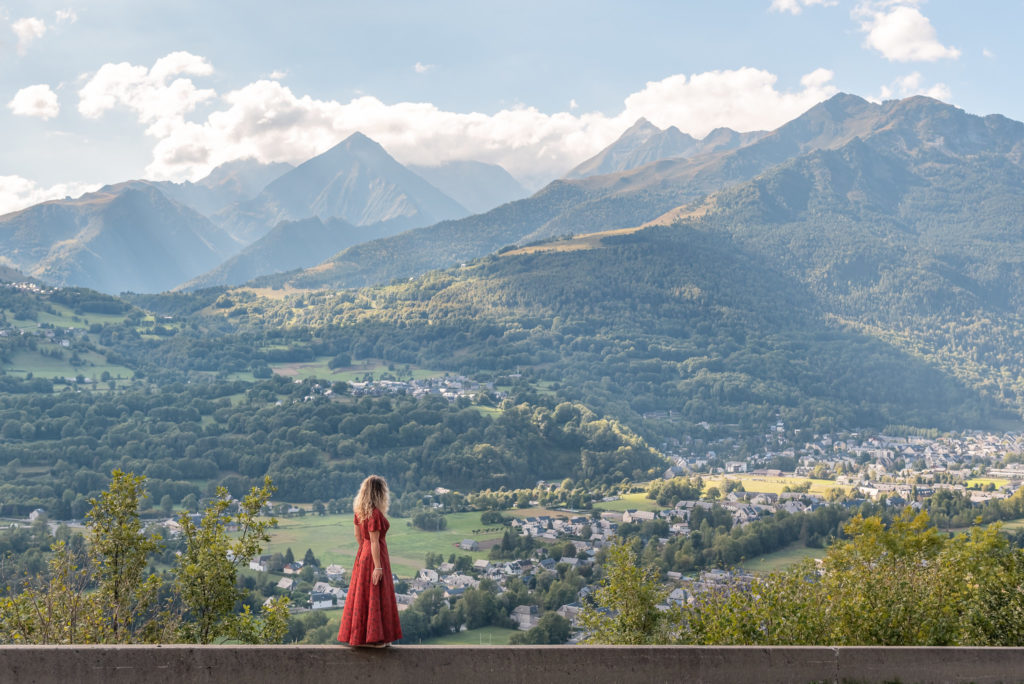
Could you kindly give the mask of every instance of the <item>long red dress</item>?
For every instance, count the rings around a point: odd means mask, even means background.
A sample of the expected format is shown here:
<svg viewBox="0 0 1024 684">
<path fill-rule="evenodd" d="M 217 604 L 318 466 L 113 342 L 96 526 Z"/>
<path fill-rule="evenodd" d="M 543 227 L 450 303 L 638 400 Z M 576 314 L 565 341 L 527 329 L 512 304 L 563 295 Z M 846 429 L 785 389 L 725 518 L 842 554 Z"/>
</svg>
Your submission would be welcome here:
<svg viewBox="0 0 1024 684">
<path fill-rule="evenodd" d="M 397 641 L 402 635 L 392 574 L 385 537 L 390 525 L 381 511 L 375 508 L 366 522 L 360 522 L 357 514 L 354 520 L 359 532 L 359 548 L 353 569 L 338 636 L 339 641 L 357 645 Z M 379 532 L 380 559 L 384 577 L 375 586 L 371 580 L 374 567 L 369 533 L 375 530 Z"/>
</svg>

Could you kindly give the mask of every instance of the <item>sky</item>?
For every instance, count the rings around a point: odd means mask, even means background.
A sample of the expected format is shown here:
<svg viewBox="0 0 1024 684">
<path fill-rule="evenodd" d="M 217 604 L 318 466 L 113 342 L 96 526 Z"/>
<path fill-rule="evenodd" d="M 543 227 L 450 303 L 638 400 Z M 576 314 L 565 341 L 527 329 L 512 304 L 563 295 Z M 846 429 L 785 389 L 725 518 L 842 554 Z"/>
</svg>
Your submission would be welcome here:
<svg viewBox="0 0 1024 684">
<path fill-rule="evenodd" d="M 701 137 L 718 125 L 743 130 L 771 130 L 839 91 L 879 101 L 924 93 L 980 115 L 996 113 L 1024 121 L 1024 90 L 1017 88 L 1024 49 L 1018 37 L 1024 18 L 1023 0 L 529 0 L 375 0 L 286 3 L 257 0 L 117 0 L 0 2 L 0 213 L 129 179 L 198 180 L 221 163 L 242 158 L 300 163 L 359 131 L 380 142 L 399 162 L 432 165 L 464 158 L 499 164 L 534 190 L 606 147 L 640 117 Z"/>
</svg>

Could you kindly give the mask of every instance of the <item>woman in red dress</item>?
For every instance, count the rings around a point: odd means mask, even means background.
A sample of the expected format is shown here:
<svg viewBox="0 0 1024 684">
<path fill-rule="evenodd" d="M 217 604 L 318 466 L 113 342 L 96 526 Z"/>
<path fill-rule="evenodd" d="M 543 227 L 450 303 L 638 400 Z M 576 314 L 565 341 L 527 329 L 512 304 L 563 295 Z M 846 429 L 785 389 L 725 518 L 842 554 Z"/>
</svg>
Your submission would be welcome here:
<svg viewBox="0 0 1024 684">
<path fill-rule="evenodd" d="M 373 475 L 364 480 L 353 503 L 355 535 L 359 545 L 353 569 L 337 640 L 355 646 L 385 647 L 402 636 L 392 575 L 385 537 L 390 526 L 385 516 L 389 503 L 388 487 L 384 478 Z"/>
</svg>

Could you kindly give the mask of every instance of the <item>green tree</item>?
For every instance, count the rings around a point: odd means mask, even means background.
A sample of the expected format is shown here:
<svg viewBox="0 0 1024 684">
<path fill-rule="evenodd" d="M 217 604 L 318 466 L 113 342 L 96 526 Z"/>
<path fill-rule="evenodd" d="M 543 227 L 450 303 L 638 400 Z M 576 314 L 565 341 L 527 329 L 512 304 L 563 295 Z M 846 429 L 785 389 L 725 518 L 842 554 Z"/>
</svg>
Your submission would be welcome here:
<svg viewBox="0 0 1024 684">
<path fill-rule="evenodd" d="M 628 544 L 622 542 L 609 545 L 604 566 L 604 579 L 594 595 L 595 605 L 586 605 L 580 616 L 581 624 L 589 634 L 587 642 L 595 643 L 634 645 L 668 643 L 671 627 L 677 614 L 674 610 L 662 612 L 656 607 L 665 600 L 668 592 L 659 585 L 656 570 L 638 567 L 635 553 Z"/>
<path fill-rule="evenodd" d="M 101 642 L 109 631 L 104 626 L 104 619 L 97 593 L 88 591 L 92 583 L 89 568 L 79 567 L 75 554 L 61 542 L 55 542 L 45 578 L 35 578 L 20 587 L 20 591 L 0 598 L 0 644 L 75 644 Z"/>
<path fill-rule="evenodd" d="M 244 641 L 259 640 L 280 641 L 287 629 L 286 599 L 276 601 L 264 611 L 259 620 L 245 609 L 239 617 L 233 613 L 234 606 L 245 594 L 236 587 L 237 567 L 260 553 L 263 544 L 269 540 L 267 529 L 277 522 L 273 519 L 259 519 L 259 513 L 275 490 L 268 476 L 260 489 L 255 487 L 242 500 L 234 514 L 230 513 L 231 499 L 226 489 L 219 486 L 216 498 L 208 505 L 198 527 L 186 514 L 180 520 L 185 546 L 175 574 L 175 591 L 186 613 L 179 632 L 184 641 L 207 644 L 221 638 L 234 638 Z M 228 524 L 236 526 L 238 531 L 234 540 L 227 533 Z"/>
<path fill-rule="evenodd" d="M 156 604 L 162 579 L 155 575 L 146 576 L 147 557 L 160 547 L 159 536 L 149 536 L 143 529 L 139 515 L 140 502 L 146 496 L 144 485 L 145 477 L 114 470 L 108 489 L 90 501 L 92 507 L 86 516 L 89 533 L 90 549 L 98 586 L 97 594 L 110 631 L 108 641 L 123 643 L 134 641 L 138 631 L 146 626 L 153 617 L 152 609 Z"/>
</svg>

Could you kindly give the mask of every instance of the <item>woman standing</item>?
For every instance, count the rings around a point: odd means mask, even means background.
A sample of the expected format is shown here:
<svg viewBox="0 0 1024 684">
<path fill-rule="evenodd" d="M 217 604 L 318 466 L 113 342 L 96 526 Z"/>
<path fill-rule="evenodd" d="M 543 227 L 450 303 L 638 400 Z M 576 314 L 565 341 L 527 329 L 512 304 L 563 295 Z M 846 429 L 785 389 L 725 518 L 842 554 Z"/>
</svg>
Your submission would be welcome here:
<svg viewBox="0 0 1024 684">
<path fill-rule="evenodd" d="M 359 545 L 340 626 L 338 640 L 354 646 L 384 647 L 402 636 L 392 575 L 385 536 L 390 526 L 385 516 L 389 503 L 387 483 L 381 476 L 371 475 L 364 480 L 353 504 L 355 529 L 355 535 Z"/>
</svg>

